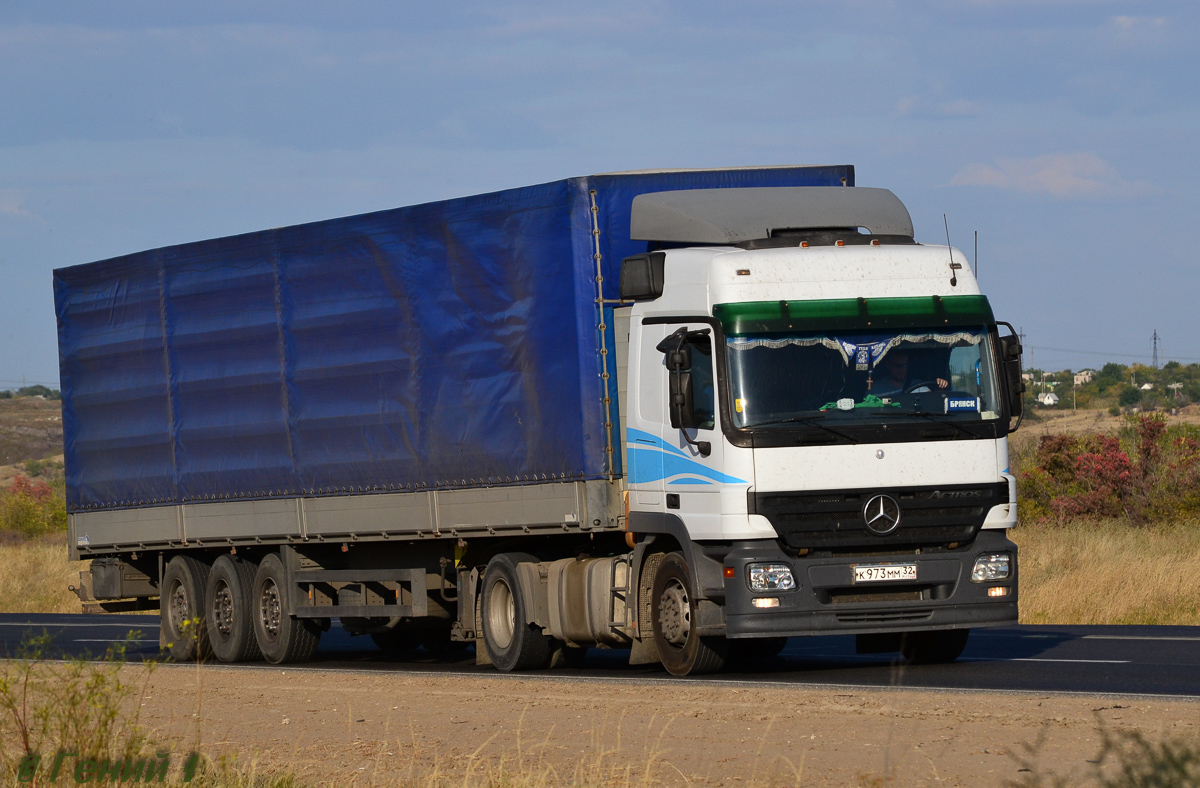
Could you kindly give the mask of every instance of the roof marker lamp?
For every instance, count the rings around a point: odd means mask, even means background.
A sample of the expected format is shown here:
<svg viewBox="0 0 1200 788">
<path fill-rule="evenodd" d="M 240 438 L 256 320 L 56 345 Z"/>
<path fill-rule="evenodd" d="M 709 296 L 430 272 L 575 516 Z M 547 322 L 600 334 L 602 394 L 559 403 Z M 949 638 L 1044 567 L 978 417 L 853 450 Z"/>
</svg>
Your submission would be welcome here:
<svg viewBox="0 0 1200 788">
<path fill-rule="evenodd" d="M 796 587 L 795 580 L 791 568 L 785 564 L 775 564 L 750 564 L 747 568 L 747 578 L 751 591 L 758 592 L 791 590 Z"/>
<path fill-rule="evenodd" d="M 977 557 L 971 572 L 971 581 L 975 583 L 981 583 L 999 581 L 1008 579 L 1011 574 L 1011 553 L 998 553 L 996 554 L 985 554 Z"/>
</svg>

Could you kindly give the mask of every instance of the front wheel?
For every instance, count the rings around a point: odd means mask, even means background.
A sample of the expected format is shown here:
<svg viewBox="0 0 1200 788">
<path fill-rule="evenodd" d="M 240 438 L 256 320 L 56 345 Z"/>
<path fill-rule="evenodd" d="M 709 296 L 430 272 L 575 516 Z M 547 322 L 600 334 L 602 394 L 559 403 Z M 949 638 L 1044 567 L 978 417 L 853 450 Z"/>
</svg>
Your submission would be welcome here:
<svg viewBox="0 0 1200 788">
<path fill-rule="evenodd" d="M 255 575 L 252 594 L 252 614 L 254 633 L 257 644 L 267 662 L 277 664 L 308 661 L 315 655 L 322 633 L 316 621 L 292 617 L 288 602 L 286 572 L 278 555 L 270 554 L 262 560 Z"/>
<path fill-rule="evenodd" d="M 954 662 L 961 655 L 968 641 L 970 630 L 966 629 L 907 632 L 901 636 L 900 651 L 902 655 L 909 664 L 938 664 Z"/>
<path fill-rule="evenodd" d="M 651 604 L 654 640 L 662 663 L 670 674 L 679 676 L 717 672 L 724 668 L 729 643 L 724 637 L 700 636 L 694 624 L 697 603 L 691 590 L 693 586 L 690 569 L 681 553 L 670 553 L 665 556 L 659 564 L 654 577 Z"/>
</svg>

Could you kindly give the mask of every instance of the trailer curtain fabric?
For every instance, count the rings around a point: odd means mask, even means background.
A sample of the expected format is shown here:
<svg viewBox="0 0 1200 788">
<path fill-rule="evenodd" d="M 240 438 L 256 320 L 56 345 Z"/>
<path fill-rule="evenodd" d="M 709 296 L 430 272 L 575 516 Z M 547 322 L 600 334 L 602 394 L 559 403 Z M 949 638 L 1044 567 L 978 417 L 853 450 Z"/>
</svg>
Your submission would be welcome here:
<svg viewBox="0 0 1200 788">
<path fill-rule="evenodd" d="M 852 167 L 820 167 L 638 173 L 594 176 L 152 250 L 54 271 L 69 510 L 73 511 L 223 500 L 475 487 L 600 478 L 620 471 L 620 450 L 606 451 L 619 435 L 612 309 L 616 298 L 620 259 L 648 248 L 629 239 L 629 206 L 639 193 L 672 189 L 764 185 L 853 185 Z"/>
</svg>

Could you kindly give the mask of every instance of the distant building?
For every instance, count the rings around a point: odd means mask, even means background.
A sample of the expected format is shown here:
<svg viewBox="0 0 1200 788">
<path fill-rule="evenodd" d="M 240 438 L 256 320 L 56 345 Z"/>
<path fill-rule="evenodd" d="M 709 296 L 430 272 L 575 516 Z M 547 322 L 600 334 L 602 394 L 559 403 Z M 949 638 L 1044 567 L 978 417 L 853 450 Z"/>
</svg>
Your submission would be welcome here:
<svg viewBox="0 0 1200 788">
<path fill-rule="evenodd" d="M 1151 391 L 1155 386 L 1151 383 L 1145 383 L 1139 388 L 1144 391 Z"/>
<path fill-rule="evenodd" d="M 1038 395 L 1037 400 L 1045 406 L 1053 407 L 1057 405 L 1059 401 L 1059 397 L 1053 392 L 1045 392 Z"/>
<path fill-rule="evenodd" d="M 1090 383 L 1094 378 L 1096 374 L 1096 370 L 1084 369 L 1074 374 L 1074 385 L 1078 386 Z"/>
</svg>

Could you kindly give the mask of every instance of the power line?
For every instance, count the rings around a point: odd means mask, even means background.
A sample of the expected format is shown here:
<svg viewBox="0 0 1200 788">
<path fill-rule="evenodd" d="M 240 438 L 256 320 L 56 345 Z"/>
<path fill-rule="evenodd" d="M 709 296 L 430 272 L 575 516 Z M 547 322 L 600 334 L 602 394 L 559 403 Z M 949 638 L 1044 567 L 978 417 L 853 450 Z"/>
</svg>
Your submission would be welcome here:
<svg viewBox="0 0 1200 788">
<path fill-rule="evenodd" d="M 13 379 L 0 379 L 0 384 L 10 384 L 19 385 L 23 387 L 35 385 L 44 385 L 48 387 L 55 388 L 58 386 L 58 381 L 50 382 L 45 382 L 35 381 L 29 382 L 24 379 L 19 380 Z"/>
<path fill-rule="evenodd" d="M 1090 351 L 1074 349 L 1029 345 L 1029 347 L 1039 350 L 1066 353 L 1097 356 L 1133 358 L 1146 358 L 1141 354 L 1137 354 L 1113 352 L 1101 351 Z M 1200 362 L 1200 358 L 1173 356 L 1170 360 Z"/>
</svg>

